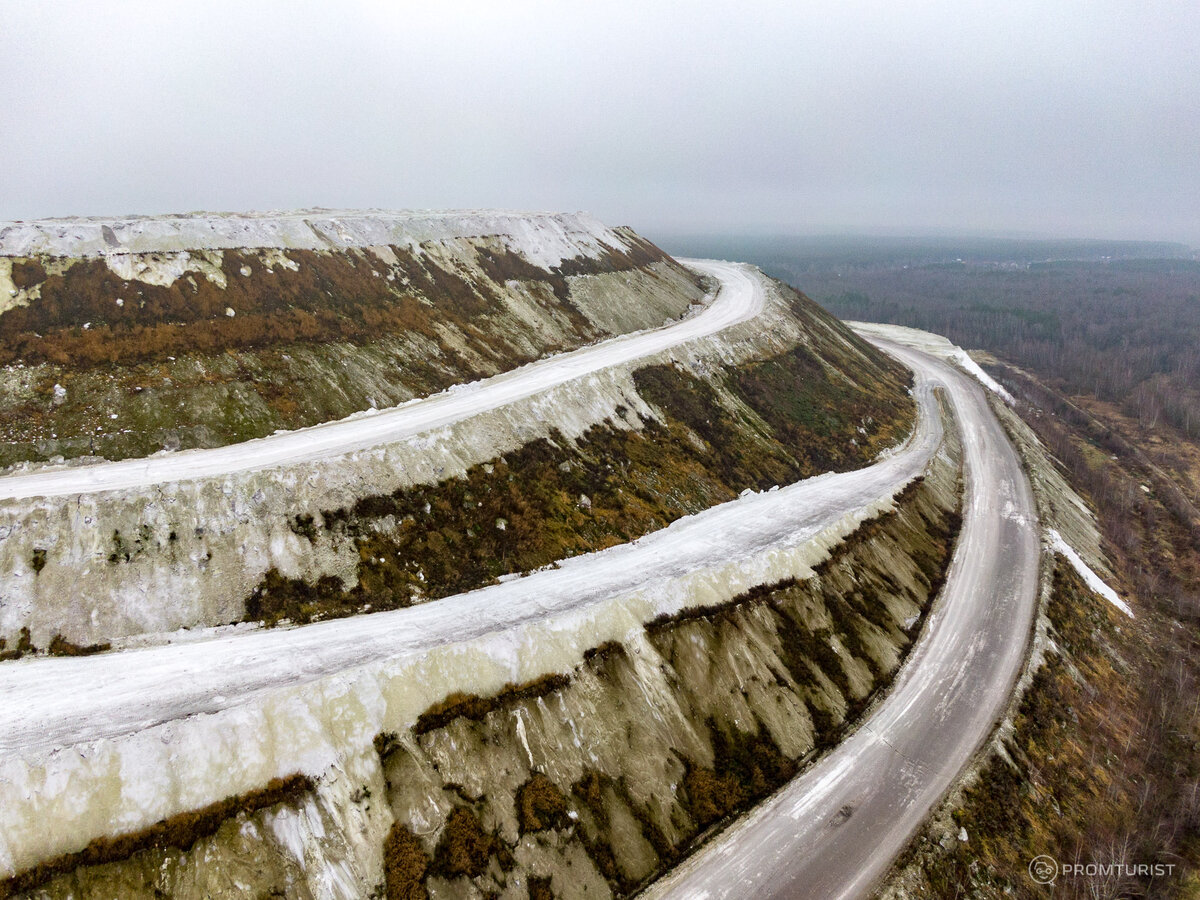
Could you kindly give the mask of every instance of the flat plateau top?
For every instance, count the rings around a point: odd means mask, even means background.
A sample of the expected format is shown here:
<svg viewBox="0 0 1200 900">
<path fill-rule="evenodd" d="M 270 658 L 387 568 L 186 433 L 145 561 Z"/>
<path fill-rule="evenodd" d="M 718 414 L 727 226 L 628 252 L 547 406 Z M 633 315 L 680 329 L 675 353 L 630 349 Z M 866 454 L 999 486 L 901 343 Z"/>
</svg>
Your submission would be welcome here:
<svg viewBox="0 0 1200 900">
<path fill-rule="evenodd" d="M 518 246 L 540 247 L 565 241 L 586 247 L 618 246 L 624 243 L 613 231 L 586 213 L 521 212 L 500 210 L 309 210 L 232 213 L 196 213 L 146 216 L 66 218 L 0 222 L 0 256 L 25 257 L 41 255 L 67 257 L 248 248 L 315 249 L 418 244 L 425 241 L 502 235 Z"/>
</svg>

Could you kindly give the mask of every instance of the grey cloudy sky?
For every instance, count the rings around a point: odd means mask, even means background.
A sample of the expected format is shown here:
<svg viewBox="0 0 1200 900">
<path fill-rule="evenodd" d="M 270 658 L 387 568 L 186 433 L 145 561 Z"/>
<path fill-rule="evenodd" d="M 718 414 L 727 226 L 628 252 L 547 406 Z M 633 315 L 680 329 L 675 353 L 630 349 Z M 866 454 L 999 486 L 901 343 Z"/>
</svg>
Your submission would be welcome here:
<svg viewBox="0 0 1200 900">
<path fill-rule="evenodd" d="M 667 3 L 663 2 L 283 2 L 27 3 L 0 3 L 0 218 L 327 206 L 407 208 L 476 207 L 589 210 L 608 222 L 653 231 L 773 230 L 791 232 L 962 229 L 1082 236 L 1179 239 L 1200 246 L 1200 3 L 1015 0 L 1008 2 Z"/>
</svg>

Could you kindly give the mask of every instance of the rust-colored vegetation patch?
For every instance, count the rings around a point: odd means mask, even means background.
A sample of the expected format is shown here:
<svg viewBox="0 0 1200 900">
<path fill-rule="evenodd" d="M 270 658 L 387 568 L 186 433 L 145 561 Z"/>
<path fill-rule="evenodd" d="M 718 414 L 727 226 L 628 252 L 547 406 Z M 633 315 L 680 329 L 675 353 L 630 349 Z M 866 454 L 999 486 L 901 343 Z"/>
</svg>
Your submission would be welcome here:
<svg viewBox="0 0 1200 900">
<path fill-rule="evenodd" d="M 744 592 L 729 602 L 725 603 L 685 607 L 676 613 L 659 615 L 645 625 L 647 632 L 653 636 L 671 630 L 680 624 L 694 620 L 703 620 L 713 622 L 731 619 L 736 616 L 739 608 L 750 602 L 766 600 L 781 591 L 795 586 L 800 583 L 794 578 L 788 578 L 775 582 L 756 586 Z"/>
<path fill-rule="evenodd" d="M 443 727 L 459 717 L 479 721 L 491 712 L 522 701 L 544 696 L 566 687 L 571 682 L 568 674 L 550 673 L 528 682 L 508 685 L 496 694 L 489 697 L 482 697 L 473 694 L 455 693 L 438 702 L 420 715 L 413 727 L 413 732 L 418 735 Z"/>
<path fill-rule="evenodd" d="M 467 807 L 458 807 L 451 812 L 435 850 L 432 872 L 447 878 L 454 878 L 462 876 L 473 877 L 482 874 L 486 868 L 490 857 L 496 848 L 496 839 L 484 830 L 476 814 Z"/>
<path fill-rule="evenodd" d="M 85 656 L 108 651 L 112 648 L 110 643 L 97 643 L 85 645 L 76 644 L 66 640 L 61 634 L 54 636 L 48 648 L 48 654 L 58 656 Z"/>
<path fill-rule="evenodd" d="M 31 633 L 28 627 L 21 627 L 14 647 L 9 648 L 7 638 L 0 638 L 0 661 L 8 661 L 18 659 L 27 654 L 36 652 L 36 648 L 32 645 Z"/>
<path fill-rule="evenodd" d="M 509 250 L 488 249 L 488 242 L 459 249 L 457 257 L 408 249 L 284 250 L 269 272 L 256 250 L 208 253 L 208 270 L 188 272 L 168 286 L 122 280 L 98 257 L 45 266 L 38 259 L 13 261 L 17 287 L 38 288 L 28 304 L 0 313 L 0 365 L 28 366 L 27 375 L 9 372 L 14 395 L 0 406 L 0 467 L 21 461 L 99 455 L 112 459 L 145 455 L 167 447 L 216 446 L 339 418 L 377 404 L 388 405 L 521 365 L 547 353 L 573 348 L 606 335 L 570 301 L 569 275 L 584 268 L 599 274 L 643 267 L 674 298 L 659 300 L 680 312 L 693 278 L 654 246 L 631 235 L 632 251 L 612 250 L 586 263 L 570 260 L 551 270 L 540 269 Z M 514 280 L 522 285 L 522 301 L 536 308 L 539 321 L 525 328 L 508 303 Z"/>
<path fill-rule="evenodd" d="M 211 353 L 305 342 L 372 341 L 383 335 L 416 332 L 436 340 L 435 322 L 451 323 L 470 334 L 471 319 L 495 312 L 500 300 L 499 287 L 508 278 L 548 282 L 557 294 L 566 295 L 565 275 L 626 270 L 664 260 L 666 255 L 646 242 L 629 253 L 614 251 L 603 259 L 563 263 L 559 270 L 545 271 L 508 252 L 479 251 L 479 262 L 495 280 L 476 280 L 458 268 L 400 246 L 389 247 L 397 262 L 391 265 L 367 250 L 336 252 L 291 249 L 282 252 L 296 267 L 277 266 L 268 274 L 254 251 L 224 250 L 219 264 L 225 287 L 196 271 L 165 286 L 125 281 L 98 258 L 79 259 L 61 274 L 48 276 L 36 260 L 16 262 L 12 269 L 17 287 L 40 286 L 40 297 L 0 315 L 0 364 L 51 362 L 82 367 L 109 364 L 124 365 L 189 353 Z M 576 325 L 586 328 L 586 321 L 576 313 Z"/>
<path fill-rule="evenodd" d="M 112 646 L 108 643 L 102 643 L 79 645 L 71 642 L 59 634 L 55 634 L 45 652 L 53 656 L 84 656 L 108 651 Z M 7 639 L 0 637 L 0 662 L 13 660 L 40 652 L 34 645 L 28 627 L 22 627 L 19 632 L 15 646 L 9 649 Z"/>
<path fill-rule="evenodd" d="M 752 734 L 734 729 L 728 734 L 710 720 L 708 726 L 714 750 L 715 762 L 712 768 L 704 767 L 691 760 L 686 760 L 687 772 L 684 782 L 685 805 L 702 829 L 720 820 L 733 816 L 773 791 L 791 778 L 798 769 L 797 762 L 783 755 L 764 728 Z"/>
<path fill-rule="evenodd" d="M 142 851 L 157 849 L 175 849 L 187 851 L 199 840 L 215 833 L 227 820 L 242 814 L 248 815 L 267 807 L 294 800 L 314 788 L 314 782 L 306 775 L 294 774 L 286 777 L 273 779 L 260 789 L 233 796 L 198 809 L 178 814 L 140 830 L 113 837 L 100 837 L 90 842 L 83 850 L 55 857 L 0 881 L 0 900 L 41 886 L 56 876 L 72 872 L 82 867 L 100 865 L 126 859 Z"/>
<path fill-rule="evenodd" d="M 428 893 L 425 886 L 425 879 L 432 863 L 431 858 L 414 834 L 405 826 L 395 822 L 390 830 L 384 845 L 384 860 L 387 900 L 426 900 Z"/>
<path fill-rule="evenodd" d="M 534 774 L 518 791 L 516 801 L 521 833 L 534 832 L 563 827 L 568 821 L 569 806 L 566 798 L 553 782 L 545 775 L 539 772 Z"/>
</svg>

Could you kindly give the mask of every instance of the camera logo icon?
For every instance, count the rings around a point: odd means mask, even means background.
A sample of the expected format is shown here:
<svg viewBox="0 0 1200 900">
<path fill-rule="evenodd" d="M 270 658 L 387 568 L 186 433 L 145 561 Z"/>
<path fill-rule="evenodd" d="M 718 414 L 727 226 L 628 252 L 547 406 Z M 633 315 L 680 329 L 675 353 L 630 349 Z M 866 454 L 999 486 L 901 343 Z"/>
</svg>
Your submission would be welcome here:
<svg viewBox="0 0 1200 900">
<path fill-rule="evenodd" d="M 1034 882 L 1044 885 L 1054 884 L 1059 871 L 1057 862 L 1052 857 L 1045 855 L 1040 855 L 1031 860 L 1028 868 L 1030 876 Z"/>
</svg>

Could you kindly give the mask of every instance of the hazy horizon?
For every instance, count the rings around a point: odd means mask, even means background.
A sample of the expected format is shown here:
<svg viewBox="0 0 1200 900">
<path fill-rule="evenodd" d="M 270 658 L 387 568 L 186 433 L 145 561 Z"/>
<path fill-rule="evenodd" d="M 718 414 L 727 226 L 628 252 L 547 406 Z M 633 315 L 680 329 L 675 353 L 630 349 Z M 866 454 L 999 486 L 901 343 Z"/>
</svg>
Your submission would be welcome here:
<svg viewBox="0 0 1200 900">
<path fill-rule="evenodd" d="M 159 4 L 69 3 L 9 7 L 0 43 L 2 219 L 305 208 L 476 208 L 582 210 L 650 234 L 927 235 L 1173 241 L 1200 247 L 1199 72 L 1191 60 L 1200 7 L 1179 3 L 1026 2 L 996 10 L 935 1 L 910 8 L 879 2 L 851 2 L 832 9 L 790 3 L 731 10 L 712 2 L 662 8 L 625 2 L 581 9 L 550 3 L 402 5 L 265 2 L 248 8 L 230 2 Z"/>
</svg>

